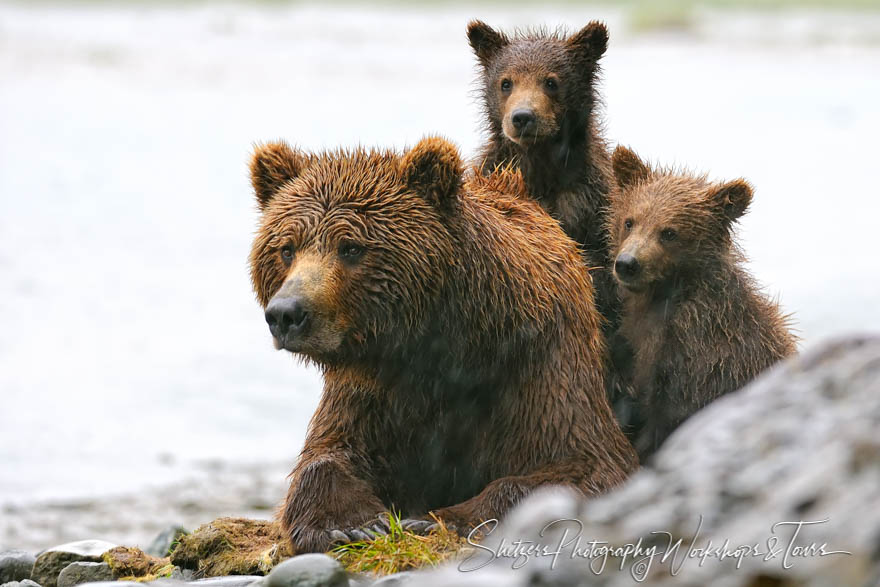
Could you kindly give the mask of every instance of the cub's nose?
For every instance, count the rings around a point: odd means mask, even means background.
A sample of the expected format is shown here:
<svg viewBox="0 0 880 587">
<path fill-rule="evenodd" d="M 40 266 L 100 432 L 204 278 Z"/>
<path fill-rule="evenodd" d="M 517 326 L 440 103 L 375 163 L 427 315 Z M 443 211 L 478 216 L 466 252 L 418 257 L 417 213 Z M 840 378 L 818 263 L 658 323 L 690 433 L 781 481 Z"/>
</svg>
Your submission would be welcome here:
<svg viewBox="0 0 880 587">
<path fill-rule="evenodd" d="M 265 318 L 271 333 L 276 339 L 283 341 L 288 338 L 296 337 L 303 334 L 308 326 L 310 315 L 302 299 L 298 297 L 286 297 L 282 298 L 273 298 L 266 307 Z"/>
<path fill-rule="evenodd" d="M 626 253 L 622 253 L 616 258 L 614 269 L 615 269 L 615 273 L 623 279 L 631 279 L 638 275 L 640 269 L 640 265 L 637 259 L 633 255 Z"/>
<path fill-rule="evenodd" d="M 531 124 L 535 123 L 536 117 L 533 111 L 526 109 L 521 109 L 513 112 L 511 117 L 511 121 L 513 125 L 517 130 L 521 130 Z"/>
</svg>

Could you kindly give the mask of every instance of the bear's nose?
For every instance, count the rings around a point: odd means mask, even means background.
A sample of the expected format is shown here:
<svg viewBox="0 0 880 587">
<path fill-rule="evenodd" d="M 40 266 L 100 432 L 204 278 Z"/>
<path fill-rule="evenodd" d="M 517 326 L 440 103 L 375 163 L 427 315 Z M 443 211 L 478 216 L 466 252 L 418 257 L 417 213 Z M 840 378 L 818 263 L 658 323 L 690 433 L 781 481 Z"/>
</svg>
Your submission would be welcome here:
<svg viewBox="0 0 880 587">
<path fill-rule="evenodd" d="M 633 278 L 639 273 L 640 265 L 638 261 L 633 255 L 626 253 L 622 253 L 616 259 L 614 268 L 616 273 L 622 278 L 625 279 Z"/>
<path fill-rule="evenodd" d="M 536 119 L 534 112 L 527 109 L 521 109 L 513 112 L 511 118 L 512 124 L 516 129 L 521 130 L 530 124 L 534 123 Z"/>
<path fill-rule="evenodd" d="M 283 342 L 286 338 L 301 335 L 307 327 L 309 322 L 309 313 L 302 299 L 298 297 L 285 297 L 283 298 L 273 298 L 266 308 L 265 318 L 273 337 Z"/>
</svg>

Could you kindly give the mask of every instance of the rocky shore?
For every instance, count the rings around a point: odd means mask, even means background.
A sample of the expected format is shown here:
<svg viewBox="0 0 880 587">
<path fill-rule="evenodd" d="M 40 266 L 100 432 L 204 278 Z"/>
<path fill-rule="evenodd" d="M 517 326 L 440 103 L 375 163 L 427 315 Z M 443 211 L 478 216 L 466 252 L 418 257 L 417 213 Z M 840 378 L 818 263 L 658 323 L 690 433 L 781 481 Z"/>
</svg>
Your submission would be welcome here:
<svg viewBox="0 0 880 587">
<path fill-rule="evenodd" d="M 168 527 L 144 550 L 96 540 L 69 543 L 36 553 L 14 550 L 0 553 L 0 584 L 5 587 L 67 587 L 100 582 L 105 587 L 119 587 L 133 580 L 165 586 L 232 587 L 329 587 L 411 585 L 442 587 L 547 585 L 561 587 L 634 585 L 806 586 L 845 585 L 871 587 L 880 584 L 880 394 L 880 337 L 865 336 L 825 343 L 773 369 L 745 389 L 718 400 L 680 428 L 649 463 L 620 488 L 600 498 L 588 501 L 561 489 L 548 489 L 531 496 L 497 527 L 491 525 L 482 544 L 464 549 L 440 567 L 385 576 L 350 572 L 333 555 L 293 555 L 278 525 L 264 520 L 224 518 L 202 526 L 190 535 L 181 527 Z"/>
</svg>

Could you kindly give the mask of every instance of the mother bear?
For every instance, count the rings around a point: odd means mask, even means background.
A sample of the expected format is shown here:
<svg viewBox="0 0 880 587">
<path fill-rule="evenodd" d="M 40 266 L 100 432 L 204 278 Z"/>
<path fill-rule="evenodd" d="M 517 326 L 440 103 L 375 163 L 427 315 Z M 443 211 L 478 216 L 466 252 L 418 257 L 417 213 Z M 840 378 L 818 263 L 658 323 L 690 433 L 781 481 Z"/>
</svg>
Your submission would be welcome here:
<svg viewBox="0 0 880 587">
<path fill-rule="evenodd" d="M 547 484 L 568 485 L 592 496 L 620 483 L 637 467 L 637 457 L 616 423 L 605 398 L 600 320 L 594 305 L 592 283 L 574 244 L 539 206 L 526 198 L 520 173 L 503 170 L 487 177 L 464 175 L 458 149 L 441 138 L 426 138 L 406 153 L 358 149 L 308 154 L 278 142 L 258 147 L 251 161 L 251 177 L 262 216 L 250 257 L 252 282 L 276 345 L 320 367 L 325 388 L 291 479 L 281 518 L 297 552 L 325 551 L 335 542 L 364 538 L 364 528 L 382 529 L 382 513 L 393 509 L 406 517 L 425 519 L 429 512 L 462 531 L 484 520 L 498 518 L 535 487 Z"/>
</svg>

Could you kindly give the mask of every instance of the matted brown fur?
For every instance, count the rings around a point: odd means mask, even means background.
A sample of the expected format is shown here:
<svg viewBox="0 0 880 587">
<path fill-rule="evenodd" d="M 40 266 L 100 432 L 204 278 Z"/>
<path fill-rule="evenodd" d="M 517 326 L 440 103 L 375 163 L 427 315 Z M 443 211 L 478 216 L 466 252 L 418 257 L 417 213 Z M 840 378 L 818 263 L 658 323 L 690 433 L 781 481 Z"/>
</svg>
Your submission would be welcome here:
<svg viewBox="0 0 880 587">
<path fill-rule="evenodd" d="M 507 171 L 462 182 L 462 163 L 455 147 L 441 139 L 427 138 L 405 154 L 362 149 L 305 155 L 280 142 L 258 148 L 252 161 L 253 181 L 263 218 L 251 252 L 251 273 L 256 294 L 263 307 L 282 296 L 302 296 L 314 311 L 312 329 L 277 343 L 321 367 L 325 388 L 292 477 L 281 517 L 297 552 L 324 551 L 333 541 L 357 538 L 356 528 L 372 525 L 381 513 L 393 509 L 408 517 L 424 517 L 431 511 L 460 529 L 502 515 L 535 486 L 551 483 L 567 484 L 594 495 L 622 482 L 638 464 L 633 450 L 615 422 L 603 392 L 602 341 L 589 278 L 574 244 L 540 208 L 526 199 L 520 174 Z"/>
<path fill-rule="evenodd" d="M 745 213 L 752 198 L 752 188 L 742 179 L 720 184 L 711 183 L 704 177 L 669 169 L 652 169 L 627 148 L 618 147 L 613 156 L 614 173 L 622 191 L 613 200 L 609 224 L 624 308 L 620 332 L 633 347 L 634 357 L 630 375 L 640 415 L 630 436 L 644 461 L 682 421 L 699 409 L 724 394 L 740 388 L 772 364 L 796 352 L 796 338 L 791 334 L 789 316 L 783 315 L 777 303 L 769 299 L 743 267 L 744 257 L 733 238 L 733 224 Z"/>
<path fill-rule="evenodd" d="M 613 333 L 618 319 L 619 306 L 609 264 L 608 241 L 605 227 L 609 192 L 614 189 L 609 152 L 597 114 L 599 102 L 596 85 L 600 70 L 598 62 L 607 48 L 608 32 L 602 23 L 592 22 L 570 37 L 561 31 L 531 30 L 515 31 L 511 36 L 497 31 L 481 21 L 472 21 L 468 27 L 468 38 L 480 64 L 480 80 L 488 139 L 477 162 L 483 173 L 493 173 L 496 167 L 512 164 L 521 170 L 530 196 L 536 200 L 559 222 L 566 233 L 581 245 L 595 281 L 598 307 L 606 321 L 606 333 Z M 535 123 L 517 128 L 514 124 L 514 115 L 529 111 L 535 115 Z"/>
</svg>

